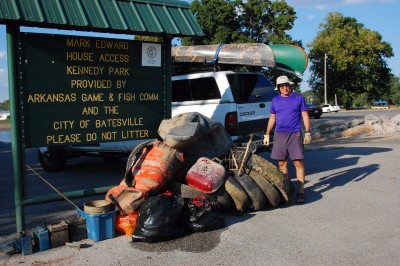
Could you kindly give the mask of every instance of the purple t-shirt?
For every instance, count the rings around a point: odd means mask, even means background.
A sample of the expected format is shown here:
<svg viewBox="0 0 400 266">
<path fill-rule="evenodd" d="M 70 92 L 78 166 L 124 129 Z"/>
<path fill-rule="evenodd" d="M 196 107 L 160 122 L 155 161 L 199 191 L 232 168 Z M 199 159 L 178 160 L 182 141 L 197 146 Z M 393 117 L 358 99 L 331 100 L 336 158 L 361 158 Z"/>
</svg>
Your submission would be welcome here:
<svg viewBox="0 0 400 266">
<path fill-rule="evenodd" d="M 300 94 L 293 91 L 288 97 L 283 97 L 280 95 L 275 96 L 272 100 L 272 104 L 270 109 L 270 113 L 276 115 L 276 119 L 275 132 L 301 132 L 301 112 L 306 111 L 307 108 L 304 97 Z"/>
</svg>

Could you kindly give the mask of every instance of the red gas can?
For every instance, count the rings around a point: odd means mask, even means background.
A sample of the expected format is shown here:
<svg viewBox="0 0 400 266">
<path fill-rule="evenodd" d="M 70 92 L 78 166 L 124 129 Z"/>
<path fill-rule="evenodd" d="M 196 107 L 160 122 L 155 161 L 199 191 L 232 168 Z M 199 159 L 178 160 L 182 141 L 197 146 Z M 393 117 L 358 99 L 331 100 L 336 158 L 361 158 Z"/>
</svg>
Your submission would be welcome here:
<svg viewBox="0 0 400 266">
<path fill-rule="evenodd" d="M 197 161 L 188 171 L 186 177 L 187 182 L 189 186 L 198 190 L 204 193 L 210 194 L 214 192 L 225 182 L 226 178 L 226 171 L 225 167 L 221 164 L 221 160 L 217 158 L 210 159 L 205 157 L 200 157 Z"/>
</svg>

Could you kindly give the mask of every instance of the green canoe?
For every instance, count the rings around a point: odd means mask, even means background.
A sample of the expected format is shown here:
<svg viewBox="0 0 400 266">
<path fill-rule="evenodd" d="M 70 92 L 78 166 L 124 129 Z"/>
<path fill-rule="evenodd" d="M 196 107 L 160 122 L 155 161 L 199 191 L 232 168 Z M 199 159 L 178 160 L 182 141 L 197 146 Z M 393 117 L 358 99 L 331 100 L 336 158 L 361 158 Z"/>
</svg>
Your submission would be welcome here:
<svg viewBox="0 0 400 266">
<path fill-rule="evenodd" d="M 257 43 L 246 43 L 242 44 L 228 44 L 181 46 L 174 46 L 171 51 L 172 59 L 172 64 L 187 63 L 214 64 L 241 65 L 261 67 L 276 68 L 298 75 L 303 73 L 307 67 L 308 63 L 308 57 L 304 50 L 300 47 L 292 45 L 268 45 Z"/>
</svg>

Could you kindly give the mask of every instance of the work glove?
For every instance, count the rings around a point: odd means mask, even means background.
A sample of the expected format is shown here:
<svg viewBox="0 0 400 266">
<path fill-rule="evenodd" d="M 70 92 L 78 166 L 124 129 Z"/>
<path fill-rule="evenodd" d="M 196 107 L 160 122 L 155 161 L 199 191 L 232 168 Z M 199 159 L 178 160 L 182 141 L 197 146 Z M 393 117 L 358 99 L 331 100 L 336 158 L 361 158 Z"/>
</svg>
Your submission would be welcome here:
<svg viewBox="0 0 400 266">
<path fill-rule="evenodd" d="M 263 143 L 265 146 L 269 146 L 270 144 L 270 135 L 264 135 L 263 142 Z"/>
<path fill-rule="evenodd" d="M 311 143 L 312 139 L 311 137 L 311 133 L 307 132 L 306 132 L 304 136 L 303 144 L 307 144 L 306 145 Z"/>
</svg>

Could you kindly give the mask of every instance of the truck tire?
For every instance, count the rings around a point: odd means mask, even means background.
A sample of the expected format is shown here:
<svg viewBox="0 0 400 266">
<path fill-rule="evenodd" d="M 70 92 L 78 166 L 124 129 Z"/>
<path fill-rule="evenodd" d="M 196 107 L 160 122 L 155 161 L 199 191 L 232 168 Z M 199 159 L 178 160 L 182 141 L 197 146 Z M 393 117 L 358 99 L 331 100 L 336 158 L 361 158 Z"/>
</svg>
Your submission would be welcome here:
<svg viewBox="0 0 400 266">
<path fill-rule="evenodd" d="M 251 170 L 248 174 L 258 185 L 265 195 L 268 203 L 273 207 L 276 207 L 280 204 L 281 200 L 281 196 L 279 192 L 264 176 L 253 170 Z"/>
<path fill-rule="evenodd" d="M 265 205 L 266 203 L 266 197 L 257 184 L 251 177 L 246 174 L 241 174 L 240 176 L 235 173 L 235 178 L 245 190 L 250 199 L 251 199 L 252 205 L 251 205 L 254 210 L 257 211 L 261 210 Z"/>
<path fill-rule="evenodd" d="M 39 161 L 43 169 L 48 172 L 57 172 L 63 170 L 65 167 L 67 162 L 67 158 L 65 150 L 62 148 L 58 148 L 60 149 L 55 149 L 47 151 L 48 152 L 42 153 L 39 148 L 38 153 Z"/>
<path fill-rule="evenodd" d="M 227 193 L 229 194 L 233 201 L 235 205 L 237 211 L 244 211 L 250 207 L 251 203 L 249 197 L 244 189 L 240 184 L 233 176 L 229 176 L 226 182 L 225 183 L 225 188 Z"/>
</svg>

